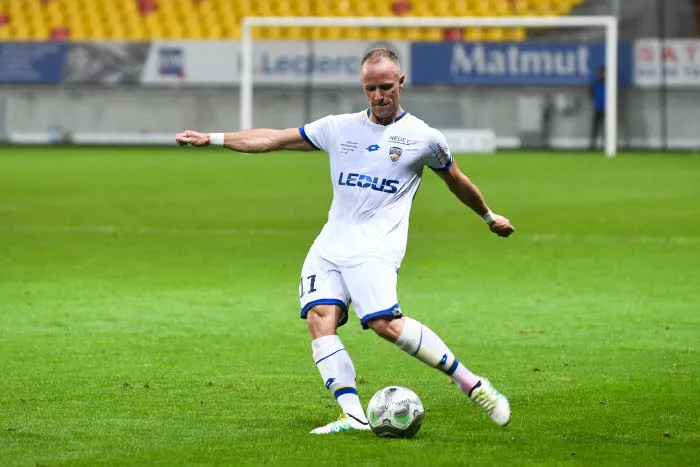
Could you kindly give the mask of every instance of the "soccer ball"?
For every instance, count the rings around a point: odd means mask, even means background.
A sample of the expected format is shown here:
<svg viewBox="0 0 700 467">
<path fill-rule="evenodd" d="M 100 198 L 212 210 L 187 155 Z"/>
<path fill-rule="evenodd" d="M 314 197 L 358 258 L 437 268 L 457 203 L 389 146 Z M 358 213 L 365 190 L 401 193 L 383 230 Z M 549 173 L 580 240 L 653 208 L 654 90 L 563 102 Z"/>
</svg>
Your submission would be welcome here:
<svg viewBox="0 0 700 467">
<path fill-rule="evenodd" d="M 412 438 L 420 430 L 424 417 L 424 407 L 418 396 L 412 391 L 404 387 L 396 386 L 390 386 L 377 391 L 370 401 L 367 408 L 367 418 L 372 431 L 380 437 L 403 438 Z"/>
</svg>

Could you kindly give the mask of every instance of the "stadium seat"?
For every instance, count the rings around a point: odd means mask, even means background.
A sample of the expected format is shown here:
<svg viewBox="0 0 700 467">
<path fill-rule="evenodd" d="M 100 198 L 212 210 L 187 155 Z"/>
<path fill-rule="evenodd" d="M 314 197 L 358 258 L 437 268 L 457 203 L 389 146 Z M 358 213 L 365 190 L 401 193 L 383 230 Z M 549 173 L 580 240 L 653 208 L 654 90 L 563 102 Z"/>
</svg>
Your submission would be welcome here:
<svg viewBox="0 0 700 467">
<path fill-rule="evenodd" d="M 406 28 L 404 31 L 405 36 L 405 40 L 412 41 L 418 41 L 422 40 L 422 29 L 413 27 L 411 28 Z"/>
<path fill-rule="evenodd" d="M 484 39 L 485 32 L 484 28 L 466 28 L 463 33 L 464 40 L 476 42 L 481 41 Z"/>
<path fill-rule="evenodd" d="M 450 42 L 458 42 L 463 40 L 463 34 L 461 29 L 457 28 L 445 28 L 443 32 L 444 32 L 444 40 Z"/>
<path fill-rule="evenodd" d="M 67 41 L 70 37 L 70 29 L 64 26 L 59 26 L 53 28 L 50 33 L 50 39 L 58 41 Z"/>
<path fill-rule="evenodd" d="M 10 22 L 10 18 L 9 14 L 4 12 L 0 12 L 0 40 L 9 40 L 11 36 Z"/>
<path fill-rule="evenodd" d="M 381 17 L 402 16 L 458 16 L 565 15 L 584 0 L 342 0 L 329 2 L 313 0 L 50 0 L 0 0 L 0 37 L 4 40 L 50 39 L 61 27 L 70 32 L 69 40 L 112 39 L 135 40 L 158 39 L 240 39 L 240 20 L 246 16 L 377 16 Z M 509 29 L 489 28 L 482 31 L 472 28 L 460 31 L 445 31 L 439 28 L 293 28 L 259 28 L 254 31 L 255 39 L 300 40 L 308 38 L 324 38 L 338 40 L 417 40 L 430 41 L 459 40 L 460 34 L 466 40 L 513 41 L 525 40 L 525 30 L 518 28 Z"/>
<path fill-rule="evenodd" d="M 503 41 L 505 40 L 505 36 L 502 28 L 487 28 L 485 32 L 485 39 L 492 42 Z"/>
</svg>

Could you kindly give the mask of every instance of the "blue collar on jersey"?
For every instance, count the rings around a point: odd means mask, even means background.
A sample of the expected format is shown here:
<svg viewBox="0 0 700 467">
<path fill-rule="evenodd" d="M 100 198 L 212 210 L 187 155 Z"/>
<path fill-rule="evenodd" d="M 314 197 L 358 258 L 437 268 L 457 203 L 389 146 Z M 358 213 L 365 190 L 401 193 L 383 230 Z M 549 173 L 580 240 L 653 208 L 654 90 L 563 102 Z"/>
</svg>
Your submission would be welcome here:
<svg viewBox="0 0 700 467">
<path fill-rule="evenodd" d="M 405 116 L 406 116 L 408 112 L 406 111 L 405 111 L 397 117 L 393 123 L 397 122 Z M 371 116 L 370 109 L 368 108 L 366 112 L 368 118 Z"/>
</svg>

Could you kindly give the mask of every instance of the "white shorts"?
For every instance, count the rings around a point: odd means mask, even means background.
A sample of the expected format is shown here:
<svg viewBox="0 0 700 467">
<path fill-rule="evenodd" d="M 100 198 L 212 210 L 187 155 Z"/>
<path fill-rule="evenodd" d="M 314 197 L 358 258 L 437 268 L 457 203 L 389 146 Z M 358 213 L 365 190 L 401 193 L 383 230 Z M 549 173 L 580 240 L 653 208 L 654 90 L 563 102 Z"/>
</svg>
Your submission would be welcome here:
<svg viewBox="0 0 700 467">
<path fill-rule="evenodd" d="M 307 311 L 315 305 L 332 304 L 340 306 L 343 312 L 338 324 L 340 327 L 348 321 L 348 308 L 352 302 L 363 329 L 368 329 L 368 321 L 380 317 L 398 318 L 402 316 L 397 297 L 397 268 L 389 262 L 376 258 L 368 258 L 360 264 L 352 267 L 339 266 L 319 256 L 315 251 L 310 250 L 303 265 L 299 291 L 301 306 L 301 318 L 306 318 Z"/>
</svg>

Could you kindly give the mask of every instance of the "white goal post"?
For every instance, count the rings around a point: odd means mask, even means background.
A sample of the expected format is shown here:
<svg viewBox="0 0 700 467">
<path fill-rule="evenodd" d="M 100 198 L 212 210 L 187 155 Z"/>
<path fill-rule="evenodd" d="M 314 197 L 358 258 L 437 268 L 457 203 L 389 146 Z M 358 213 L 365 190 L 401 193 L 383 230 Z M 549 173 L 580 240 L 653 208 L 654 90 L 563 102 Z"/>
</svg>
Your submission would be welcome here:
<svg viewBox="0 0 700 467">
<path fill-rule="evenodd" d="M 243 17 L 241 32 L 241 54 L 242 64 L 240 88 L 240 125 L 243 130 L 252 128 L 253 116 L 253 85 L 254 77 L 253 56 L 254 58 L 252 31 L 253 27 L 389 27 L 529 27 L 565 28 L 588 27 L 601 27 L 605 29 L 606 60 L 606 91 L 605 134 L 605 152 L 608 157 L 615 157 L 617 150 L 617 134 L 618 22 L 615 16 L 566 16 L 562 17 L 329 17 Z"/>
</svg>

